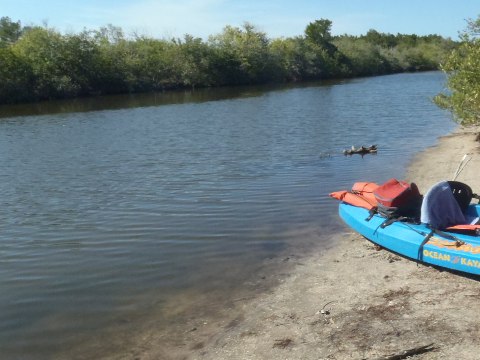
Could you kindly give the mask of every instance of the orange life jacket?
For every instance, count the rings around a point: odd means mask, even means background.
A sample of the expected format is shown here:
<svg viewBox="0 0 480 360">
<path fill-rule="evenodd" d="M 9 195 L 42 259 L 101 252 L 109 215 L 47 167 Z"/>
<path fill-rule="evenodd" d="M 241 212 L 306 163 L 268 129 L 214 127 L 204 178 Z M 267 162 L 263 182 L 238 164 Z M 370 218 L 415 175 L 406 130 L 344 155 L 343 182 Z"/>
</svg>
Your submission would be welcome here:
<svg viewBox="0 0 480 360">
<path fill-rule="evenodd" d="M 377 201 L 373 193 L 373 192 L 379 185 L 375 183 L 371 182 L 356 182 L 353 186 L 351 191 L 344 190 L 330 193 L 330 197 L 334 198 L 352 205 L 364 208 L 370 210 L 377 206 Z"/>
<path fill-rule="evenodd" d="M 472 234 L 477 234 L 480 230 L 480 225 L 478 224 L 471 225 L 469 224 L 459 224 L 461 225 L 456 225 L 448 227 L 444 230 L 455 232 L 467 234 L 474 233 Z"/>
</svg>

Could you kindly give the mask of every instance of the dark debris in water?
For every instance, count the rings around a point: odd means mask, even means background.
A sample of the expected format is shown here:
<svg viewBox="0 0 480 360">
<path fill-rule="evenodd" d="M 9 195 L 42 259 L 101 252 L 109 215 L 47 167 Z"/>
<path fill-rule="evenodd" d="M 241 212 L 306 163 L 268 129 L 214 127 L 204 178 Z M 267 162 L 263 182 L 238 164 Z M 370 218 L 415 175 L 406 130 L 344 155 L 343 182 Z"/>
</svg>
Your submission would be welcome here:
<svg viewBox="0 0 480 360">
<path fill-rule="evenodd" d="M 349 149 L 344 149 L 343 152 L 344 155 L 350 155 L 359 154 L 363 156 L 363 155 L 368 154 L 376 154 L 377 152 L 377 145 L 363 146 L 356 148 L 353 146 Z"/>
</svg>

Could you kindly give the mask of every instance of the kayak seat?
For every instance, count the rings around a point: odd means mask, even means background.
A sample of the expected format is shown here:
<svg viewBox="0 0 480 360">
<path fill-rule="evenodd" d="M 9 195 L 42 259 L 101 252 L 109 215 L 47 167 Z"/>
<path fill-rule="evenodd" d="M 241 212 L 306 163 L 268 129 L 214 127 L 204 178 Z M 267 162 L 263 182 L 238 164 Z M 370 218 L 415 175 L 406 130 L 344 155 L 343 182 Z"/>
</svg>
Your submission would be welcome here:
<svg viewBox="0 0 480 360">
<path fill-rule="evenodd" d="M 465 213 L 473 197 L 473 192 L 469 185 L 461 182 L 455 181 L 447 181 L 450 187 L 453 195 L 463 213 Z"/>
<path fill-rule="evenodd" d="M 421 212 L 420 221 L 433 229 L 441 230 L 451 226 L 468 223 L 465 217 L 464 211 L 461 207 L 468 201 L 468 191 L 465 187 L 454 182 L 452 185 L 455 189 L 455 191 L 452 190 L 448 181 L 440 181 L 440 182 L 432 186 L 425 195 L 421 207 Z M 462 200 L 462 204 L 458 203 Z"/>
</svg>

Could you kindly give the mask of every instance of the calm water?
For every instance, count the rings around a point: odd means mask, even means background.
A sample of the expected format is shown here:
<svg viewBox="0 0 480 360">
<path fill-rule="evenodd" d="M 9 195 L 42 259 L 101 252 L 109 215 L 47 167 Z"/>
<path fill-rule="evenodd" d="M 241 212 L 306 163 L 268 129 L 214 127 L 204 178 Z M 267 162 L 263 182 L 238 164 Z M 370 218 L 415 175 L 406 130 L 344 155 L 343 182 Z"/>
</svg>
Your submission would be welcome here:
<svg viewBox="0 0 480 360">
<path fill-rule="evenodd" d="M 455 128 L 448 115 L 432 104 L 431 98 L 442 89 L 444 78 L 440 72 L 386 76 L 297 88 L 216 90 L 201 92 L 196 95 L 172 94 L 150 97 L 105 98 L 102 102 L 90 100 L 42 105 L 50 114 L 26 115 L 39 108 L 27 106 L 4 108 L 0 128 L 0 357 L 8 359 L 51 359 L 70 352 L 72 358 L 112 352 L 111 346 L 142 327 L 150 313 L 158 314 L 157 327 L 168 315 L 168 303 L 196 290 L 228 292 L 241 285 L 263 261 L 293 246 L 328 245 L 325 234 L 337 230 L 336 203 L 327 197 L 328 192 L 350 186 L 356 180 L 383 181 L 391 177 L 401 177 L 413 154 L 433 144 L 438 136 Z M 345 157 L 340 153 L 345 147 L 378 144 L 379 152 L 377 156 Z M 109 341 L 99 344 L 93 340 L 107 333 Z M 85 107 L 89 112 L 71 112 Z"/>
</svg>

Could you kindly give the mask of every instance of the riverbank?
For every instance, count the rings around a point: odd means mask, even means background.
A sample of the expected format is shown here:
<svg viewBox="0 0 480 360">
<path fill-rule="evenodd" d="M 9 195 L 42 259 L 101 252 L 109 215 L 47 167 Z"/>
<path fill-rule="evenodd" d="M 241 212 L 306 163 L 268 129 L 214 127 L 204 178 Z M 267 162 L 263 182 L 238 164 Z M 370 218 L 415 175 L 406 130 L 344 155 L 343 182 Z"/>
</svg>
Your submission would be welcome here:
<svg viewBox="0 0 480 360">
<path fill-rule="evenodd" d="M 335 236 L 336 247 L 319 254 L 294 257 L 287 275 L 281 275 L 278 285 L 269 292 L 252 299 L 239 299 L 236 307 L 241 313 L 228 323 L 218 323 L 219 327 L 207 329 L 211 324 L 191 329 L 180 347 L 173 351 L 165 352 L 165 347 L 155 349 L 154 342 L 146 341 L 148 350 L 136 355 L 143 359 L 166 358 L 205 359 L 375 359 L 433 343 L 436 350 L 414 357 L 424 359 L 453 358 L 476 359 L 480 332 L 480 314 L 479 310 L 480 286 L 478 280 L 415 263 L 378 248 L 347 228 L 343 228 L 341 233 Z M 441 138 L 438 144 L 417 155 L 407 173 L 407 179 L 416 182 L 424 193 L 431 184 L 443 179 L 451 179 L 464 153 L 474 154 L 473 158 L 457 180 L 469 183 L 476 192 L 480 187 L 477 171 L 480 164 L 479 143 L 474 140 L 477 129 L 460 129 L 452 134 Z"/>
</svg>

